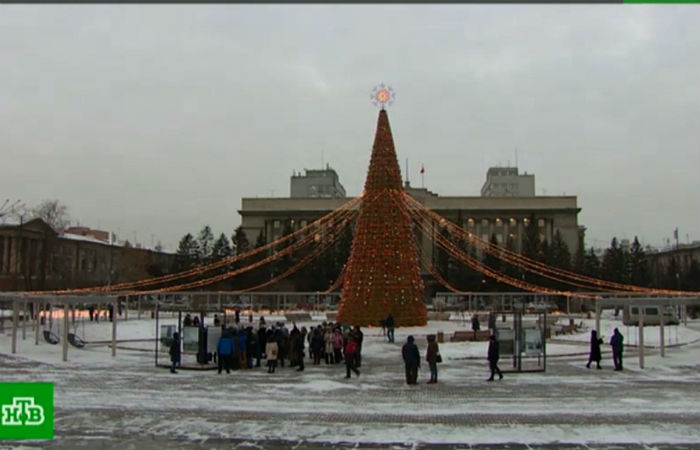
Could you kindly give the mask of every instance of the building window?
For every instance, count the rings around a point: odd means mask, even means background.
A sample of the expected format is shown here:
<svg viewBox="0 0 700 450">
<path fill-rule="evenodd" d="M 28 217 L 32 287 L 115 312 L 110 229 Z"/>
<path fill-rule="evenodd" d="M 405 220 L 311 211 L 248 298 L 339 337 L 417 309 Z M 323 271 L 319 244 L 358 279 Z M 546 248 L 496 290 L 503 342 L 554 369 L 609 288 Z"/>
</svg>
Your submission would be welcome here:
<svg viewBox="0 0 700 450">
<path fill-rule="evenodd" d="M 467 221 L 467 223 L 468 227 L 473 228 L 475 224 L 475 220 L 473 218 L 469 218 Z"/>
<path fill-rule="evenodd" d="M 503 235 L 500 233 L 498 233 L 494 236 L 496 236 L 496 241 L 498 245 L 501 245 L 503 242 Z"/>
<path fill-rule="evenodd" d="M 274 220 L 273 223 L 273 228 L 279 228 L 280 226 L 280 221 L 278 220 Z"/>
<path fill-rule="evenodd" d="M 517 221 L 516 219 L 511 217 L 509 220 L 510 227 L 511 226 L 515 226 L 517 225 Z"/>
<path fill-rule="evenodd" d="M 483 219 L 481 220 L 481 224 L 483 227 L 487 227 L 489 224 L 489 223 L 488 219 Z"/>
<path fill-rule="evenodd" d="M 302 228 L 307 226 L 307 220 L 301 220 L 300 223 L 300 225 Z"/>
<path fill-rule="evenodd" d="M 496 226 L 501 227 L 503 223 L 501 218 L 496 218 L 495 221 Z"/>
<path fill-rule="evenodd" d="M 544 227 L 545 225 L 545 219 L 540 219 L 542 218 L 538 219 L 538 226 L 540 227 Z"/>
</svg>

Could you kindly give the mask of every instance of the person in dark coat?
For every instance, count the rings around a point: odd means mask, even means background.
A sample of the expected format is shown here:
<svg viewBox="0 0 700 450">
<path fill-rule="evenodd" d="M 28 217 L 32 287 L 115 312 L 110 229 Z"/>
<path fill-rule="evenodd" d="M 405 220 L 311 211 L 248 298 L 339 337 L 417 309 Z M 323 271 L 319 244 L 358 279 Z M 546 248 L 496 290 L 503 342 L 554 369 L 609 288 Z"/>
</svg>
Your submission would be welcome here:
<svg viewBox="0 0 700 450">
<path fill-rule="evenodd" d="M 305 337 L 295 325 L 293 329 L 290 333 L 290 337 L 289 341 L 290 351 L 289 350 L 290 358 L 290 367 L 298 366 L 297 371 L 304 371 L 304 359 Z M 294 359 L 292 363 L 292 358 Z"/>
<path fill-rule="evenodd" d="M 591 368 L 590 367 L 591 362 L 596 362 L 597 366 L 597 369 L 601 369 L 600 363 L 601 359 L 601 350 L 600 346 L 604 341 L 598 337 L 596 330 L 591 330 L 589 359 L 586 365 L 587 368 Z"/>
<path fill-rule="evenodd" d="M 438 344 L 436 340 L 436 335 L 431 334 L 427 336 L 427 342 L 428 342 L 426 354 L 426 361 L 428 362 L 430 369 L 430 381 L 427 382 L 428 384 L 437 383 L 438 374 L 437 369 L 437 365 L 439 352 L 439 348 Z"/>
<path fill-rule="evenodd" d="M 171 359 L 171 366 L 170 373 L 177 373 L 175 369 L 180 363 L 181 354 L 179 333 L 174 331 L 173 336 L 173 340 L 170 346 L 170 350 L 169 351 Z"/>
<path fill-rule="evenodd" d="M 183 321 L 183 326 L 192 326 L 192 318 L 190 314 L 188 312 L 185 317 Z"/>
<path fill-rule="evenodd" d="M 502 372 L 497 365 L 500 355 L 499 348 L 499 344 L 494 333 L 490 337 L 488 349 L 487 360 L 488 358 L 491 373 L 490 378 L 486 381 L 494 381 L 494 376 L 497 372 L 499 376 L 499 380 L 503 378 Z"/>
<path fill-rule="evenodd" d="M 277 359 L 280 367 L 285 367 L 285 359 L 288 358 L 289 350 L 289 335 L 285 334 L 283 329 L 278 329 L 275 335 L 275 337 L 278 347 L 278 354 Z"/>
<path fill-rule="evenodd" d="M 364 335 L 359 326 L 355 326 L 352 332 L 354 338 L 357 345 L 357 349 L 355 353 L 356 362 L 355 363 L 355 367 L 361 367 L 361 358 L 362 344 Z"/>
<path fill-rule="evenodd" d="M 263 320 L 260 327 L 257 332 L 260 351 L 259 357 L 256 363 L 256 367 L 260 367 L 260 359 L 266 358 L 266 351 L 267 339 L 268 333 Z"/>
<path fill-rule="evenodd" d="M 314 329 L 311 333 L 310 347 L 310 351 L 313 357 L 313 365 L 319 365 L 324 349 L 324 339 L 322 329 L 320 325 Z"/>
<path fill-rule="evenodd" d="M 385 320 L 385 324 L 387 329 L 387 334 L 388 342 L 393 343 L 394 341 L 395 324 L 393 316 L 390 313 Z"/>
<path fill-rule="evenodd" d="M 478 317 L 476 313 L 475 312 L 472 316 L 471 321 L 471 327 L 473 331 L 474 339 L 475 341 L 476 339 L 477 333 L 480 329 L 480 323 Z"/>
<path fill-rule="evenodd" d="M 495 330 L 496 326 L 496 314 L 492 311 L 490 311 L 488 317 L 488 326 L 489 330 Z"/>
<path fill-rule="evenodd" d="M 615 368 L 614 370 L 619 371 L 623 370 L 622 358 L 623 352 L 623 336 L 616 327 L 610 341 L 610 344 L 612 348 L 613 356 L 613 360 Z"/>
<path fill-rule="evenodd" d="M 420 366 L 420 357 L 418 349 L 414 341 L 414 337 L 410 334 L 402 348 L 402 354 L 405 365 L 406 382 L 410 385 L 414 385 L 417 384 L 417 380 L 418 370 Z"/>
<path fill-rule="evenodd" d="M 344 348 L 344 357 L 346 365 L 346 378 L 351 378 L 351 371 L 355 372 L 355 374 L 359 377 L 360 373 L 356 366 L 356 360 L 357 344 L 354 337 L 349 333 L 347 341 Z"/>
<path fill-rule="evenodd" d="M 228 332 L 224 332 L 219 339 L 217 344 L 218 362 L 218 372 L 220 375 L 225 367 L 226 372 L 230 374 L 232 363 L 233 347 L 234 345 L 233 340 Z"/>
</svg>

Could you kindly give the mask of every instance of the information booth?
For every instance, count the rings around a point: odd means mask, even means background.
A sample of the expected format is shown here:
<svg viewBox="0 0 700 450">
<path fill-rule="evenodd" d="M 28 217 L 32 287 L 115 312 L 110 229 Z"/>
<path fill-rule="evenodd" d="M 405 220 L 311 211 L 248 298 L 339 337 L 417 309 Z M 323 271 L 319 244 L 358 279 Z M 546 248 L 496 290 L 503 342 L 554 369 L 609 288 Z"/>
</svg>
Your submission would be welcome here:
<svg viewBox="0 0 700 450">
<path fill-rule="evenodd" d="M 537 372 L 546 370 L 546 312 L 529 313 L 521 311 L 510 311 L 508 312 L 493 312 L 497 317 L 494 330 L 499 346 L 500 359 L 499 366 L 503 372 Z"/>
<path fill-rule="evenodd" d="M 222 324 L 226 324 L 226 312 L 214 308 L 207 311 L 200 310 L 196 313 L 190 309 L 172 307 L 163 309 L 155 307 L 156 339 L 155 366 L 170 367 L 170 357 L 169 353 L 175 331 L 179 334 L 181 349 L 181 363 L 179 367 L 183 369 L 216 369 L 216 363 L 214 356 L 221 333 L 221 325 L 212 323 L 214 314 L 219 315 Z M 199 325 L 184 325 L 183 320 L 183 314 L 197 315 Z"/>
</svg>

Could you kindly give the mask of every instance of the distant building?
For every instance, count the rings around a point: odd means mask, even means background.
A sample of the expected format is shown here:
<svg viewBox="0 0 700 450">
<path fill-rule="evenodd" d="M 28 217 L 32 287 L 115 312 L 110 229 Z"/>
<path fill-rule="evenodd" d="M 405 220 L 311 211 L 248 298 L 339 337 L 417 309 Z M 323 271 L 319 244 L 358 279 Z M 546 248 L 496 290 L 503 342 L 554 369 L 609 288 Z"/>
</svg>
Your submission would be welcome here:
<svg viewBox="0 0 700 450">
<path fill-rule="evenodd" d="M 646 252 L 646 258 L 649 264 L 649 270 L 654 285 L 659 285 L 670 277 L 676 277 L 677 283 L 680 283 L 680 278 L 683 274 L 688 273 L 693 263 L 700 264 L 700 242 L 696 241 L 690 244 L 680 244 L 676 247 L 669 249 L 665 249 L 654 253 Z M 675 274 L 670 273 L 675 267 Z M 675 288 L 680 288 L 678 284 Z"/>
<path fill-rule="evenodd" d="M 102 242 L 110 243 L 110 233 L 106 231 L 93 229 L 87 227 L 77 226 L 73 226 L 65 229 L 64 232 L 66 234 L 85 236 L 92 237 Z"/>
<path fill-rule="evenodd" d="M 486 180 L 481 189 L 481 197 L 535 197 L 535 182 L 534 175 L 525 173 L 522 175 L 518 174 L 518 167 L 492 167 L 488 169 Z"/>
<path fill-rule="evenodd" d="M 532 182 L 529 196 L 440 196 L 424 188 L 412 188 L 407 181 L 404 190 L 428 208 L 485 240 L 490 240 L 493 235 L 498 243 L 505 246 L 510 238 L 516 252 L 522 251 L 525 228 L 530 220 L 535 220 L 542 240 L 552 241 L 554 235 L 558 230 L 573 255 L 578 248 L 583 229 L 578 224 L 577 216 L 580 211 L 576 196 L 534 196 L 534 175 L 526 175 Z M 338 208 L 351 199 L 343 197 L 305 197 L 293 195 L 289 198 L 242 198 L 239 213 L 241 217 L 241 226 L 250 241 L 255 242 L 260 235 L 266 243 L 282 236 L 287 227 L 295 230 Z M 418 244 L 432 259 L 435 243 L 424 237 Z"/>
<path fill-rule="evenodd" d="M 346 198 L 346 193 L 345 189 L 339 181 L 339 177 L 335 170 L 326 165 L 326 169 L 314 170 L 304 169 L 304 174 L 296 173 L 291 177 L 290 188 L 290 198 Z"/>
<path fill-rule="evenodd" d="M 126 281 L 135 281 L 168 272 L 174 263 L 175 255 L 156 251 L 112 245 L 79 229 L 77 234 L 70 232 L 58 233 L 42 219 L 35 219 L 22 224 L 0 224 L 0 291 L 39 290 L 73 288 L 113 284 Z M 101 233 L 97 233 L 101 237 L 105 237 Z"/>
</svg>

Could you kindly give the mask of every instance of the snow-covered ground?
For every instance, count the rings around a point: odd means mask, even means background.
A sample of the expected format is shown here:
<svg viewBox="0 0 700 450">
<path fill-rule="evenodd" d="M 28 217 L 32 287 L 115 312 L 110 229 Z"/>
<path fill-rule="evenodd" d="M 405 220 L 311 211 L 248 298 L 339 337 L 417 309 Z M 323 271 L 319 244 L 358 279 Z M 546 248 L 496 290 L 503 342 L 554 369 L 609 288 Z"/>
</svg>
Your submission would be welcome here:
<svg viewBox="0 0 700 450">
<path fill-rule="evenodd" d="M 219 375 L 214 371 L 181 371 L 175 375 L 154 366 L 155 321 L 146 318 L 137 321 L 133 310 L 128 321 L 118 321 L 116 358 L 106 344 L 90 345 L 82 350 L 70 347 L 67 362 L 62 362 L 61 345 L 34 344 L 34 333 L 28 326 L 25 341 L 20 330 L 17 355 L 10 355 L 11 343 L 7 322 L 0 338 L 0 380 L 5 381 L 51 381 L 55 383 L 56 440 L 48 442 L 22 442 L 24 448 L 460 448 L 483 445 L 522 448 L 593 447 L 700 448 L 700 321 L 688 321 L 688 326 L 666 327 L 666 356 L 662 358 L 657 347 L 645 349 L 645 369 L 639 369 L 635 346 L 627 347 L 624 372 L 613 372 L 608 345 L 604 345 L 603 370 L 586 369 L 589 332 L 595 321 L 582 318 L 584 329 L 577 334 L 557 336 L 547 343 L 547 372 L 508 374 L 501 382 L 487 383 L 486 342 L 440 343 L 444 363 L 439 365 L 439 384 L 406 386 L 399 349 L 409 334 L 415 336 L 422 355 L 425 351 L 425 335 L 442 330 L 447 338 L 455 331 L 471 329 L 468 320 L 430 321 L 427 326 L 396 329 L 396 344 L 389 344 L 377 328 L 366 328 L 361 375 L 346 381 L 344 366 L 312 365 L 308 357 L 304 373 L 282 367 L 272 376 L 261 368 Z M 111 322 L 80 322 L 74 330 L 88 342 L 111 340 Z M 635 344 L 637 328 L 626 329 L 616 318 L 606 315 L 601 322 L 601 332 L 606 341 L 616 326 L 624 333 L 626 344 Z M 658 347 L 659 335 L 657 327 L 646 327 L 645 346 Z M 427 364 L 422 365 L 418 380 L 428 379 Z M 267 315 L 268 324 L 284 317 Z M 174 323 L 174 318 L 161 318 L 160 324 Z M 313 323 L 325 319 L 319 315 Z"/>
</svg>

